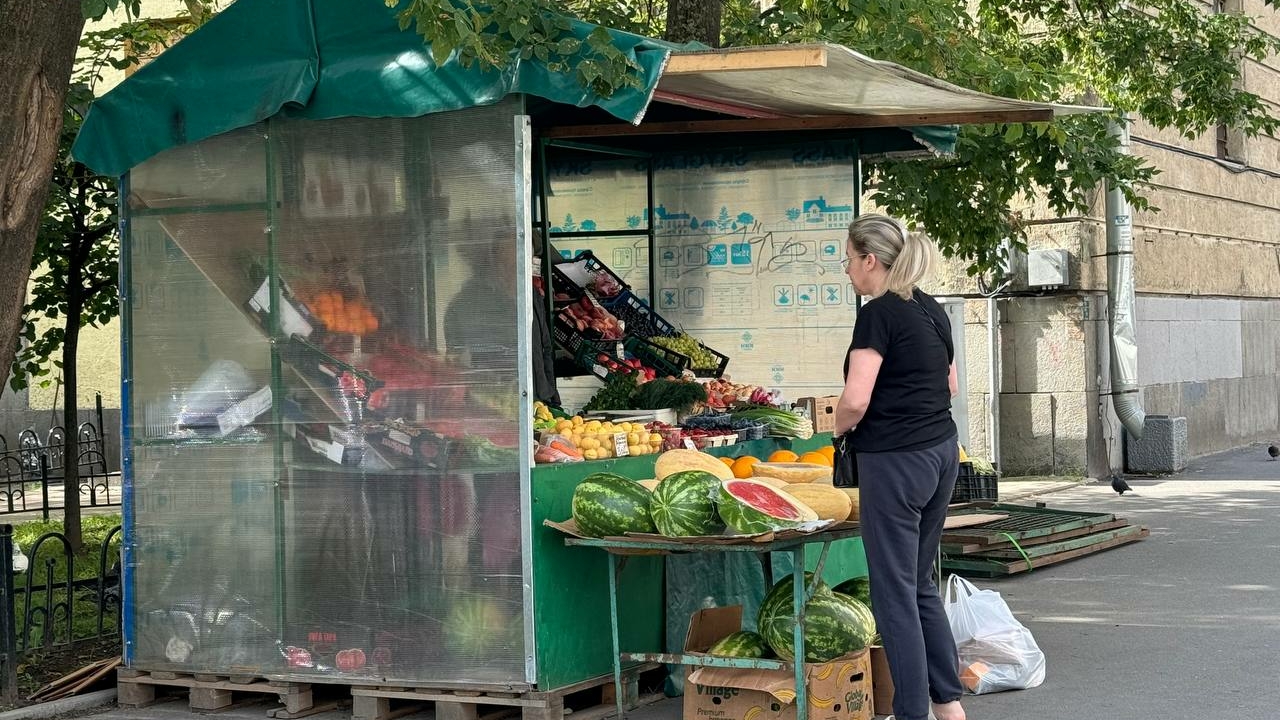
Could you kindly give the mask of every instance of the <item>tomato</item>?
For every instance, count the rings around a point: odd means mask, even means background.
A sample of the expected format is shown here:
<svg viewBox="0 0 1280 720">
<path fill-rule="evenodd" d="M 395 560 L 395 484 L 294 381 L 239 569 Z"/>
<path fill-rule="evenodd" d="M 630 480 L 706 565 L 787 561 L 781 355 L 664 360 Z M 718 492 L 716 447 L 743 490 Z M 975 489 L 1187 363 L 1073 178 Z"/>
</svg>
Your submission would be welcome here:
<svg viewBox="0 0 1280 720">
<path fill-rule="evenodd" d="M 308 650 L 294 646 L 286 646 L 284 650 L 286 662 L 288 668 L 310 668 L 314 666 L 310 652 Z"/>
<path fill-rule="evenodd" d="M 338 670 L 342 672 L 352 672 L 360 669 L 364 667 L 366 663 L 366 656 L 363 650 L 359 649 L 350 649 L 341 651 L 336 654 L 335 660 Z"/>
</svg>

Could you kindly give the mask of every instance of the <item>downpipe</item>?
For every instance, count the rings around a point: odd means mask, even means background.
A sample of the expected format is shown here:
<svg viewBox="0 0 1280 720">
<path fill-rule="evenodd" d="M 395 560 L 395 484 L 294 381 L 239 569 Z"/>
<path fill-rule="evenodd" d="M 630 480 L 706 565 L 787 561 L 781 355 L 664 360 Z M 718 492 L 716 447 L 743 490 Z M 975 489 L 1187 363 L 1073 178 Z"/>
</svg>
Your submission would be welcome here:
<svg viewBox="0 0 1280 720">
<path fill-rule="evenodd" d="M 1142 439 L 1146 413 L 1142 407 L 1138 384 L 1134 277 L 1134 262 L 1131 207 L 1122 190 L 1114 184 L 1108 184 L 1105 203 L 1108 277 L 1108 320 L 1110 336 L 1111 397 L 1116 416 L 1134 439 Z M 1127 155 L 1130 151 L 1128 124 L 1112 121 L 1108 128 L 1109 135 L 1117 139 L 1120 152 Z"/>
</svg>

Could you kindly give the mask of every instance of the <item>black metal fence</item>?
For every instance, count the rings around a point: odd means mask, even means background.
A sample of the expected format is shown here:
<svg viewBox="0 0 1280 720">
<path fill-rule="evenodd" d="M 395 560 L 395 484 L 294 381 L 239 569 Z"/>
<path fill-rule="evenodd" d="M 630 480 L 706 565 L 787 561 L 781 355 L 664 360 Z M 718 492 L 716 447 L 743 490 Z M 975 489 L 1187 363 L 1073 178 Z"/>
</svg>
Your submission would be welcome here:
<svg viewBox="0 0 1280 720">
<path fill-rule="evenodd" d="M 62 509 L 63 472 L 66 466 L 65 449 L 66 429 L 56 425 L 42 438 L 32 429 L 21 431 L 14 446 L 10 446 L 6 438 L 0 434 L 0 515 L 33 511 L 34 498 L 39 497 L 44 520 L 48 520 L 50 511 Z M 100 395 L 97 399 L 97 423 L 83 422 L 76 428 L 78 444 L 76 464 L 79 471 L 80 507 L 120 506 L 120 472 L 110 472 L 107 462 Z"/>
<path fill-rule="evenodd" d="M 16 700 L 19 691 L 17 666 L 30 653 L 68 647 L 81 643 L 119 636 L 121 627 L 120 556 L 121 526 L 116 526 L 106 535 L 93 558 L 96 562 L 95 575 L 76 578 L 76 556 L 64 534 L 53 532 L 42 535 L 25 552 L 28 562 L 26 573 L 15 567 L 13 525 L 0 525 L 0 569 L 3 573 L 0 590 L 0 693 L 7 704 Z"/>
</svg>

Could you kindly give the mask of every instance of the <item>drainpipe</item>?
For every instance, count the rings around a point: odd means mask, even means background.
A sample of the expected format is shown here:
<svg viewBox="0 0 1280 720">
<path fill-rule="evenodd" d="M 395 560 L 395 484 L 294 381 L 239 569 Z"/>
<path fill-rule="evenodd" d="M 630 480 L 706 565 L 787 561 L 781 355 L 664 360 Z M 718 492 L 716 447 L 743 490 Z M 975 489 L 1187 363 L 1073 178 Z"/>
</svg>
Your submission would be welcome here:
<svg viewBox="0 0 1280 720">
<path fill-rule="evenodd" d="M 1111 392 L 1113 405 L 1117 416 L 1130 435 L 1136 439 L 1142 439 L 1145 415 L 1139 394 L 1137 371 L 1137 357 L 1132 229 L 1131 208 L 1121 189 L 1114 185 L 1108 185 L 1105 204 L 1108 275 L 1108 317 L 1110 332 Z M 1120 153 L 1128 154 L 1130 149 L 1128 125 L 1113 120 L 1109 125 L 1108 134 L 1118 140 Z"/>
<path fill-rule="evenodd" d="M 989 452 L 991 462 L 998 468 L 1000 464 L 999 414 L 1000 398 L 1000 372 L 999 365 L 1001 358 L 999 339 L 999 309 L 995 293 L 987 297 L 988 339 L 988 382 L 989 394 L 987 426 Z"/>
</svg>

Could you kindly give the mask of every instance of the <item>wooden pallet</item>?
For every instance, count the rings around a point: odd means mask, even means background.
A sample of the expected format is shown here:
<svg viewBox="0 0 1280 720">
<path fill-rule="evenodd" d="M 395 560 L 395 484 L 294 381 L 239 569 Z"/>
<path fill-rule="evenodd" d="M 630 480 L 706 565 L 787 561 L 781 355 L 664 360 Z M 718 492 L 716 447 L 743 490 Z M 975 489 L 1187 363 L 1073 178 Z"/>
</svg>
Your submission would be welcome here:
<svg viewBox="0 0 1280 720">
<path fill-rule="evenodd" d="M 282 707 L 268 711 L 268 716 L 282 720 L 301 718 L 338 707 L 342 700 L 316 704 L 313 699 L 312 685 L 305 683 L 270 681 L 251 676 L 211 675 L 139 670 L 122 668 L 117 671 L 118 693 L 117 701 L 121 706 L 136 708 L 154 704 L 159 697 L 158 690 L 167 688 L 187 691 L 189 708 L 194 712 L 222 711 L 249 701 L 258 701 L 262 695 L 276 695 Z"/>
<path fill-rule="evenodd" d="M 518 713 L 523 720 L 563 720 L 569 712 L 575 720 L 600 720 L 616 713 L 615 689 L 611 673 L 547 692 L 532 691 L 521 693 L 507 692 L 452 690 L 387 686 L 355 686 L 351 687 L 352 707 L 352 720 L 392 720 L 433 705 L 436 720 L 491 720 Z M 654 663 L 631 667 L 623 672 L 624 707 L 631 708 L 661 699 L 660 695 L 641 697 L 639 693 L 640 673 L 660 667 Z"/>
<path fill-rule="evenodd" d="M 1057 510 L 1039 505 L 1032 507 L 981 502 L 963 510 L 970 513 L 999 511 L 1009 513 L 1006 518 L 962 529 L 945 530 L 942 538 L 943 568 L 964 575 L 983 577 L 993 577 L 1019 573 L 1088 555 L 1142 539 L 1149 535 L 1148 530 L 1110 514 Z"/>
</svg>

